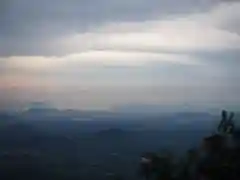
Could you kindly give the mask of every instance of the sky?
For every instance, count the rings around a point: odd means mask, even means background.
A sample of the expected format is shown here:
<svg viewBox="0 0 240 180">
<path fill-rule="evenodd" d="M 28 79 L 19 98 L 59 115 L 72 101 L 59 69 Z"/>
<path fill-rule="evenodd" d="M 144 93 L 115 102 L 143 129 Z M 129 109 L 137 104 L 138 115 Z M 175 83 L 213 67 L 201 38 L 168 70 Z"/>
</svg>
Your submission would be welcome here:
<svg viewBox="0 0 240 180">
<path fill-rule="evenodd" d="M 109 109 L 131 104 L 166 105 L 183 105 L 205 107 L 239 107 L 240 103 L 240 73 L 239 69 L 240 65 L 240 0 L 135 0 L 36 0 L 0 0 L 0 7 L 0 108 L 21 108 L 32 102 L 46 102 L 60 108 L 89 109 Z"/>
</svg>

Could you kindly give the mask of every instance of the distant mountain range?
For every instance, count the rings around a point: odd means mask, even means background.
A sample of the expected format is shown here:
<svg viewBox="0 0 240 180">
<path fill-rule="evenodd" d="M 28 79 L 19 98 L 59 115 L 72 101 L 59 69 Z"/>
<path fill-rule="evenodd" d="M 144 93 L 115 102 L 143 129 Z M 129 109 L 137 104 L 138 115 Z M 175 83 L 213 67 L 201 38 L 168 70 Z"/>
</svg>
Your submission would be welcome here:
<svg viewBox="0 0 240 180">
<path fill-rule="evenodd" d="M 75 173 L 79 179 L 105 179 L 105 174 L 109 172 L 118 172 L 128 179 L 139 179 L 135 175 L 139 161 L 139 157 L 145 152 L 159 152 L 163 149 L 168 149 L 175 154 L 181 156 L 190 148 L 197 147 L 201 142 L 203 137 L 210 135 L 215 129 L 220 120 L 220 115 L 212 115 L 211 113 L 203 112 L 186 111 L 171 113 L 170 112 L 164 113 L 156 110 L 148 111 L 139 112 L 139 110 L 134 111 L 112 111 L 114 112 L 101 111 L 60 110 L 42 105 L 27 108 L 27 110 L 13 113 L 0 112 L 0 139 L 1 145 L 0 158 L 11 155 L 17 155 L 23 151 L 23 157 L 27 159 L 19 160 L 23 165 L 30 157 L 36 159 L 31 166 L 36 168 L 37 172 L 52 172 L 54 175 L 56 168 L 61 168 L 61 172 L 65 172 L 66 179 L 71 179 L 70 177 Z M 44 169 L 39 171 L 39 162 Z M 6 160 L 6 164 L 10 163 Z M 6 171 L 3 168 L 2 172 Z"/>
<path fill-rule="evenodd" d="M 115 112 L 128 113 L 141 113 L 146 114 L 146 113 L 150 114 L 165 113 L 187 112 L 195 112 L 193 113 L 202 112 L 208 112 L 218 114 L 221 110 L 221 108 L 214 108 L 207 105 L 190 105 L 186 104 L 172 105 L 168 105 L 150 104 L 128 104 L 130 105 L 117 106 L 113 108 L 114 113 Z"/>
</svg>

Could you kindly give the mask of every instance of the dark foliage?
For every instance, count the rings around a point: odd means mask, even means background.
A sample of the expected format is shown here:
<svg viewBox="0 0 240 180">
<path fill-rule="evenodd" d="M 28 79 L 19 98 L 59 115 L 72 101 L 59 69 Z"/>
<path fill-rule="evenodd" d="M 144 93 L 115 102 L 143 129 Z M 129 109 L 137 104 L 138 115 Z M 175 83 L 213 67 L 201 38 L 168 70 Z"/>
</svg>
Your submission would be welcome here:
<svg viewBox="0 0 240 180">
<path fill-rule="evenodd" d="M 147 160 L 141 163 L 141 169 L 142 175 L 145 179 L 164 180 L 182 179 L 187 180 L 240 180 L 240 161 L 239 130 L 235 128 L 234 122 L 233 121 L 234 113 L 230 113 L 230 115 L 228 118 L 228 112 L 224 110 L 222 113 L 222 118 L 219 124 L 217 133 L 207 137 L 203 139 L 202 144 L 198 149 L 193 149 L 188 151 L 184 161 L 179 161 L 175 165 L 172 160 L 169 156 L 161 157 L 161 153 L 149 156 L 144 156 Z"/>
</svg>

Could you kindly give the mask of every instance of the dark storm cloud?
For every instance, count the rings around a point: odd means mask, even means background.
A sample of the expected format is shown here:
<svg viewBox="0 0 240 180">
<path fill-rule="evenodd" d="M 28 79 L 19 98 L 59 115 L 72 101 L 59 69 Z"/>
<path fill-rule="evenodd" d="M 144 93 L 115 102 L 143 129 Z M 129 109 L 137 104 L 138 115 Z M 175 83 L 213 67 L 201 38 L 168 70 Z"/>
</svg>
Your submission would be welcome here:
<svg viewBox="0 0 240 180">
<path fill-rule="evenodd" d="M 2 12 L 2 23 L 5 27 L 1 32 L 6 35 L 28 34 L 32 31 L 39 31 L 39 26 L 44 26 L 51 29 L 55 26 L 54 33 L 55 30 L 64 31 L 84 31 L 89 26 L 93 26 L 99 23 L 103 23 L 111 21 L 139 21 L 147 20 L 161 16 L 171 15 L 169 14 L 196 12 L 196 11 L 205 9 L 210 7 L 211 3 L 204 3 L 208 1 L 196 0 L 182 0 L 181 3 L 176 4 L 175 0 L 162 1 L 156 0 L 134 0 L 130 1 L 126 0 L 75 0 L 68 1 L 64 0 L 43 0 L 39 1 L 35 0 L 9 0 L 3 2 L 5 11 Z"/>
<path fill-rule="evenodd" d="M 206 0 L 182 0 L 181 3 L 176 4 L 176 0 L 163 0 L 165 1 L 154 0 L 73 0 L 69 1 L 67 0 L 3 0 L 1 1 L 0 24 L 1 22 L 0 35 L 1 45 L 0 55 L 5 56 L 27 54 L 27 51 L 37 54 L 35 51 L 38 51 L 38 54 L 44 54 L 48 55 L 52 52 L 51 47 L 43 47 L 48 44 L 44 41 L 51 41 L 58 37 L 66 34 L 84 32 L 99 25 L 106 24 L 111 22 L 134 21 L 142 21 L 160 18 L 166 19 L 170 16 L 175 16 L 181 14 L 206 10 L 212 6 L 213 2 L 209 2 Z"/>
</svg>

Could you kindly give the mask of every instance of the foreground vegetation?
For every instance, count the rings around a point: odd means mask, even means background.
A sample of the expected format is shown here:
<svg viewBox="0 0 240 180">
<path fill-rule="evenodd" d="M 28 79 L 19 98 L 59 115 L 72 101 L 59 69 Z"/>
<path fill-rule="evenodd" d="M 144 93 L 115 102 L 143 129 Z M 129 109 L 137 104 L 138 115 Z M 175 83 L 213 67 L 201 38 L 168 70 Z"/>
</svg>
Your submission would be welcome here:
<svg viewBox="0 0 240 180">
<path fill-rule="evenodd" d="M 216 131 L 212 135 L 207 137 L 203 139 L 202 144 L 195 148 L 188 151 L 185 157 L 181 159 L 176 159 L 172 154 L 168 152 L 152 153 L 147 153 L 142 156 L 142 160 L 140 166 L 139 173 L 147 180 L 153 179 L 158 180 L 182 180 L 180 179 L 189 180 L 240 180 L 240 130 L 236 127 L 233 119 L 234 117 L 234 113 L 228 113 L 225 109 L 222 113 L 222 118 L 218 126 Z"/>
</svg>

